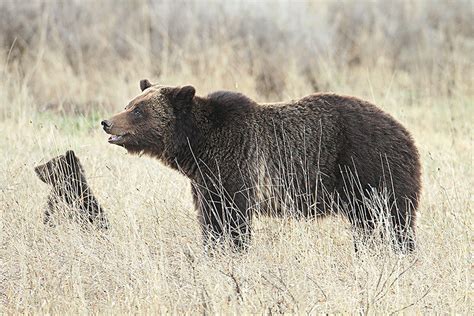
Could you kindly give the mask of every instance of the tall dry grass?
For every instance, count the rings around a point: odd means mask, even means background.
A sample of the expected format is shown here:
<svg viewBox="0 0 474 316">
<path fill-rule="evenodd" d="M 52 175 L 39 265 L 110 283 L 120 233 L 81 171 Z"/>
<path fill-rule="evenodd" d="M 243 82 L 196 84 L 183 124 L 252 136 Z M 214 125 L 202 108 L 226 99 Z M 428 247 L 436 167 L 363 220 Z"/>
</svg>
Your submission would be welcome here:
<svg viewBox="0 0 474 316">
<path fill-rule="evenodd" d="M 291 3 L 284 1 L 253 2 L 89 1 L 41 1 L 26 2 L 0 1 L 0 205 L 0 311 L 8 313 L 149 313 L 153 312 L 224 313 L 302 313 L 345 312 L 374 314 L 400 312 L 421 312 L 472 313 L 472 244 L 473 240 L 472 179 L 473 64 L 474 33 L 472 1 L 316 1 Z M 128 156 L 122 149 L 109 146 L 98 124 L 102 116 L 121 109 L 138 91 L 138 80 L 144 78 L 167 84 L 193 83 L 201 95 L 220 89 L 239 90 L 259 101 L 286 100 L 318 91 L 332 91 L 359 96 L 374 102 L 397 118 L 412 132 L 421 154 L 423 169 L 423 191 L 417 227 L 418 251 L 410 256 L 398 256 L 382 243 L 363 249 L 359 256 L 354 255 L 350 227 L 341 217 L 314 222 L 262 218 L 255 222 L 255 237 L 248 253 L 236 255 L 225 251 L 212 257 L 205 256 L 186 178 L 150 159 Z M 50 230 L 41 223 L 49 189 L 34 176 L 33 166 L 70 148 L 74 149 L 83 163 L 93 190 L 109 215 L 112 228 L 109 233 L 85 233 L 69 222 Z"/>
</svg>

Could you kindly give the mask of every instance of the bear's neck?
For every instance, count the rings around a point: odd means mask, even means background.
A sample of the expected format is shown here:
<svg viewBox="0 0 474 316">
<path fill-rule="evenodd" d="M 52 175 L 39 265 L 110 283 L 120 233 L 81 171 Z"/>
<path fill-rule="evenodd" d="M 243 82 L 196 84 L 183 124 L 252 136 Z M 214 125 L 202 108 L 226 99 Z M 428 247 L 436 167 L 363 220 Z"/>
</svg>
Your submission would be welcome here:
<svg viewBox="0 0 474 316">
<path fill-rule="evenodd" d="M 198 172 L 198 168 L 199 162 L 203 163 L 204 156 L 201 152 L 198 142 L 196 142 L 196 139 L 188 138 L 188 142 L 172 154 L 166 153 L 163 155 L 162 159 L 166 165 L 180 172 L 192 180 L 196 178 Z"/>
<path fill-rule="evenodd" d="M 175 135 L 175 142 L 174 146 L 167 147 L 164 151 L 161 160 L 170 167 L 182 173 L 192 180 L 196 178 L 199 174 L 198 166 L 209 163 L 209 154 L 206 143 L 206 131 L 208 127 L 208 121 L 206 109 L 207 104 L 204 99 L 198 98 L 192 112 L 188 118 L 183 121 L 188 123 L 180 126 Z"/>
<path fill-rule="evenodd" d="M 75 203 L 80 203 L 88 198 L 91 194 L 90 190 L 86 182 L 82 180 L 72 180 L 74 181 L 68 180 L 70 181 L 65 181 L 60 183 L 53 187 L 53 194 L 58 198 L 63 199 L 66 203 L 70 204 Z"/>
</svg>

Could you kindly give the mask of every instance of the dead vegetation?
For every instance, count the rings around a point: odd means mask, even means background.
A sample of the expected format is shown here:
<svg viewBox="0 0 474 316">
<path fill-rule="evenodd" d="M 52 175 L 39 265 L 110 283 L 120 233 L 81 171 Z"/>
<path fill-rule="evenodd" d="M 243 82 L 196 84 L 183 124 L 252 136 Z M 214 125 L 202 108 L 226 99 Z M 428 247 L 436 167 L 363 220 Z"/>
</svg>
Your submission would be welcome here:
<svg viewBox="0 0 474 316">
<path fill-rule="evenodd" d="M 0 2 L 0 220 L 0 312 L 11 313 L 248 313 L 451 313 L 468 314 L 472 309 L 472 254 L 473 232 L 472 191 L 473 184 L 472 153 L 474 17 L 471 1 L 310 1 L 306 2 L 134 1 L 121 2 L 45 1 L 22 2 L 7 0 Z M 239 90 L 259 101 L 297 98 L 315 91 L 330 91 L 359 96 L 377 104 L 401 121 L 413 134 L 421 153 L 423 168 L 423 192 L 417 230 L 419 249 L 414 255 L 398 256 L 385 244 L 376 242 L 355 256 L 349 224 L 338 218 L 314 223 L 263 218 L 255 222 L 255 239 L 247 255 L 235 255 L 225 251 L 212 257 L 204 255 L 187 180 L 151 159 L 138 159 L 108 145 L 100 127 L 101 114 L 117 112 L 138 92 L 138 81 L 143 78 L 169 84 L 193 84 L 200 95 L 219 89 Z M 50 230 L 41 223 L 47 194 L 33 172 L 33 166 L 72 147 L 80 157 L 94 191 L 109 214 L 111 225 L 110 233 L 92 232 L 86 234 L 76 225 L 66 223 Z"/>
</svg>

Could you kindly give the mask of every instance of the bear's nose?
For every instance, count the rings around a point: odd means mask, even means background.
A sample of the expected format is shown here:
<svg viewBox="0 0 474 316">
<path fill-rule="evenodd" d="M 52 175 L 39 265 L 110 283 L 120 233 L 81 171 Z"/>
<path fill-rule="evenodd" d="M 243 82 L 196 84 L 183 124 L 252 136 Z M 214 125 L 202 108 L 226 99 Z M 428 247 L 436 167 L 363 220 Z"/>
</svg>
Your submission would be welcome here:
<svg viewBox="0 0 474 316">
<path fill-rule="evenodd" d="M 113 125 L 112 124 L 111 122 L 107 120 L 104 120 L 101 122 L 101 126 L 102 124 L 104 130 L 111 129 L 109 128 Z"/>
</svg>

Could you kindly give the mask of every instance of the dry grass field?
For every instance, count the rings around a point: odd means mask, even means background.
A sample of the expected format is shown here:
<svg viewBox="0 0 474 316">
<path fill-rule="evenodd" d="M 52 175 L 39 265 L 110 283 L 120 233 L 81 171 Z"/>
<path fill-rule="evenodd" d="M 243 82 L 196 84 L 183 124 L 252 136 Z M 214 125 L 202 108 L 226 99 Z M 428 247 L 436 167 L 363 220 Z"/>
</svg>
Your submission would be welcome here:
<svg viewBox="0 0 474 316">
<path fill-rule="evenodd" d="M 246 2 L 131 1 L 20 1 L 0 0 L 0 314 L 125 314 L 176 313 L 199 314 L 349 313 L 360 314 L 425 313 L 474 314 L 474 284 L 473 139 L 474 107 L 473 66 L 474 46 L 474 14 L 472 1 L 316 1 L 292 3 L 281 1 Z M 130 156 L 121 148 L 109 145 L 99 122 L 122 108 L 139 92 L 138 81 L 143 78 L 170 85 L 193 84 L 199 96 L 220 89 L 238 90 L 261 102 L 294 99 L 318 91 L 331 91 L 363 98 L 373 102 L 402 122 L 411 132 L 420 151 L 423 170 L 423 188 L 417 228 L 418 250 L 412 255 L 397 255 L 385 243 L 375 243 L 355 255 L 349 223 L 337 217 L 312 222 L 265 218 L 256 220 L 254 238 L 248 253 L 238 254 L 223 250 L 211 257 L 205 254 L 187 179 L 150 158 Z M 35 177 L 34 166 L 68 150 L 73 148 L 85 167 L 90 185 L 110 218 L 111 228 L 108 233 L 81 231 L 77 225 L 67 222 L 52 229 L 43 225 L 43 214 L 50 188 Z"/>
</svg>

